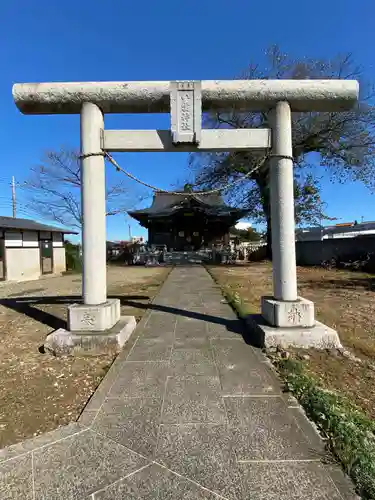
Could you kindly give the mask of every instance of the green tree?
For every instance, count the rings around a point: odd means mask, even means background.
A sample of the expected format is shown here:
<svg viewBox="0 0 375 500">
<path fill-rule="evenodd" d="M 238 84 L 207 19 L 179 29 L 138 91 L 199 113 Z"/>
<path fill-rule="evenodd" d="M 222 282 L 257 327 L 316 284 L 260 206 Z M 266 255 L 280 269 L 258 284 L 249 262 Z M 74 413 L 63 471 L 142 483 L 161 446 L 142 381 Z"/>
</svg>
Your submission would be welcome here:
<svg viewBox="0 0 375 500">
<path fill-rule="evenodd" d="M 321 167 L 328 168 L 331 180 L 342 183 L 350 181 L 362 181 L 372 189 L 375 181 L 375 137 L 374 133 L 375 111 L 372 102 L 373 92 L 371 87 L 363 81 L 363 70 L 355 65 L 350 55 L 340 56 L 329 60 L 313 59 L 296 59 L 284 53 L 276 46 L 272 46 L 267 52 L 268 66 L 262 69 L 259 65 L 251 65 L 241 78 L 248 79 L 314 79 L 347 78 L 360 80 L 361 88 L 360 101 L 354 109 L 344 112 L 326 112 L 292 113 L 295 196 L 295 207 L 297 225 L 320 223 L 326 219 L 330 219 L 325 213 L 326 205 L 320 197 L 320 176 L 313 172 L 311 160 L 313 152 L 318 155 Z M 250 218 L 258 222 L 265 222 L 267 227 L 267 239 L 269 256 L 271 251 L 271 230 L 269 176 L 269 164 L 267 160 L 249 176 L 249 172 L 259 164 L 264 154 L 256 151 L 240 151 L 228 153 L 191 154 L 190 165 L 195 175 L 195 186 L 199 189 L 220 188 L 229 182 L 245 177 L 244 182 L 239 182 L 224 192 L 232 203 L 247 209 Z M 263 128 L 269 126 L 267 113 L 261 112 L 241 112 L 234 109 L 224 112 L 218 112 L 206 115 L 205 124 L 206 128 Z"/>
<path fill-rule="evenodd" d="M 189 183 L 186 183 L 184 186 L 183 191 L 187 193 L 192 193 L 193 191 L 193 186 L 194 188 L 193 184 Z"/>
<path fill-rule="evenodd" d="M 66 252 L 66 266 L 68 271 L 80 272 L 82 271 L 82 267 L 81 250 L 80 245 L 72 243 L 68 240 L 65 240 L 64 245 Z"/>
<path fill-rule="evenodd" d="M 262 235 L 254 229 L 250 227 L 247 229 L 241 229 L 234 227 L 233 226 L 230 230 L 230 234 L 236 236 L 237 236 L 240 241 L 260 241 L 262 237 Z"/>
</svg>

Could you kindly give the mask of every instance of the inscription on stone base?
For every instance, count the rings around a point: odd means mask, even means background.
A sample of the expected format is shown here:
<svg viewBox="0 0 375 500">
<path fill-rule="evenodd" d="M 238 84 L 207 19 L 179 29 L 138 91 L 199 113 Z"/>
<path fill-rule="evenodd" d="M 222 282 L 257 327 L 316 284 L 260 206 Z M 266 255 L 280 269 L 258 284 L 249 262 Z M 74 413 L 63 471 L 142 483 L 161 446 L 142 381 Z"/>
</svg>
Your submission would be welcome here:
<svg viewBox="0 0 375 500">
<path fill-rule="evenodd" d="M 69 330 L 74 332 L 95 331 L 102 331 L 110 329 L 119 321 L 120 315 L 120 303 L 119 299 L 109 299 L 106 303 L 98 305 L 72 304 L 74 305 L 68 307 L 68 326 Z"/>
<path fill-rule="evenodd" d="M 272 326 L 289 328 L 292 327 L 311 327 L 315 326 L 314 307 L 313 302 L 298 296 L 298 301 L 290 302 L 285 302 L 277 300 L 271 297 L 262 297 L 262 315 L 268 324 Z"/>
<path fill-rule="evenodd" d="M 289 308 L 288 315 L 288 320 L 290 324 L 294 325 L 298 325 L 301 323 L 302 319 L 302 314 L 299 308 L 298 308 L 294 303 L 290 309 Z"/>
</svg>

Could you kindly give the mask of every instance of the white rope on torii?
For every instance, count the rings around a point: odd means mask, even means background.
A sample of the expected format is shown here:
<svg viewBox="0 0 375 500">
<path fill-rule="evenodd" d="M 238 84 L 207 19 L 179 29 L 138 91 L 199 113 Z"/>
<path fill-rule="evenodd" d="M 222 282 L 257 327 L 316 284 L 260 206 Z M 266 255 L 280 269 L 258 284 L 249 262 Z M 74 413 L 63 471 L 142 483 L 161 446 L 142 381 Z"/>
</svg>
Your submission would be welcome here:
<svg viewBox="0 0 375 500">
<path fill-rule="evenodd" d="M 266 160 L 268 155 L 264 155 L 264 157 L 259 161 L 255 167 L 249 170 L 244 176 L 229 183 L 225 184 L 219 188 L 203 191 L 187 192 L 183 192 L 184 196 L 189 196 L 191 197 L 199 195 L 206 195 L 219 193 L 228 189 L 236 184 L 245 180 L 250 177 L 250 175 L 260 168 L 264 164 Z M 181 191 L 170 191 L 163 189 L 157 187 L 143 181 L 121 167 L 111 155 L 107 153 L 103 154 L 107 160 L 115 167 L 117 171 L 121 172 L 131 179 L 140 184 L 157 192 L 164 193 L 168 193 L 174 195 L 181 195 Z"/>
<path fill-rule="evenodd" d="M 293 160 L 292 157 L 284 155 L 276 155 L 267 153 L 261 158 L 259 162 L 242 177 L 224 185 L 218 188 L 204 191 L 186 192 L 183 193 L 185 197 L 192 196 L 190 197 L 196 196 L 214 194 L 225 191 L 235 185 L 248 179 L 253 173 L 261 168 L 269 158 L 276 157 L 280 157 Z M 82 159 L 94 156 L 102 156 L 110 162 L 114 166 L 117 171 L 122 173 L 132 180 L 143 186 L 153 190 L 153 191 L 161 193 L 166 193 L 174 195 L 181 195 L 181 191 L 172 191 L 159 188 L 140 179 L 128 171 L 122 168 L 114 158 L 107 151 L 102 151 L 100 152 L 83 154 L 78 157 Z"/>
<path fill-rule="evenodd" d="M 82 179 L 83 237 L 83 309 L 73 305 L 68 316 L 69 328 L 74 331 L 87 329 L 80 320 L 83 311 L 92 307 L 95 315 L 95 332 L 110 329 L 120 318 L 120 304 L 108 299 L 106 285 L 106 250 L 105 173 L 104 164 L 105 158 L 119 171 L 134 181 L 156 191 L 168 192 L 143 181 L 121 167 L 109 154 L 119 152 L 166 152 L 245 151 L 256 149 L 266 156 L 239 179 L 226 179 L 221 188 L 208 191 L 201 191 L 202 195 L 219 192 L 249 177 L 270 157 L 270 194 L 273 252 L 273 299 L 265 298 L 261 301 L 264 320 L 274 327 L 316 327 L 313 305 L 298 296 L 296 271 L 293 170 L 291 112 L 339 112 L 349 110 L 358 103 L 359 83 L 351 80 L 250 80 L 106 82 L 56 82 L 15 84 L 12 90 L 16 105 L 24 114 L 80 114 L 81 126 Z M 202 112 L 228 110 L 266 112 L 269 116 L 269 129 L 201 130 Z M 105 130 L 104 117 L 106 113 L 171 113 L 171 126 L 169 130 Z M 334 334 L 327 334 L 327 328 L 318 325 L 318 334 L 303 342 L 327 342 Z M 197 192 L 184 195 L 196 196 Z"/>
</svg>

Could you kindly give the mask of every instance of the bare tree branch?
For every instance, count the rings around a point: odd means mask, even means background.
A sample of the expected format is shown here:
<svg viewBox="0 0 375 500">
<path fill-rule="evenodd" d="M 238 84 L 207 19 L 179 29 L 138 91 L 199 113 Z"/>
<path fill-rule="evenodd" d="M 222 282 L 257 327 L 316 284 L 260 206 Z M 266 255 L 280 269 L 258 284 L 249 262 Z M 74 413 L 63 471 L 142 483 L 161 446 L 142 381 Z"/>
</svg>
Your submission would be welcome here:
<svg viewBox="0 0 375 500">
<path fill-rule="evenodd" d="M 81 183 L 79 153 L 72 150 L 61 149 L 60 151 L 53 151 L 47 152 L 42 162 L 31 169 L 30 177 L 26 180 L 23 186 L 28 195 L 28 207 L 43 218 L 52 220 L 69 227 L 81 228 L 82 224 L 81 197 Z M 125 213 L 139 202 L 141 194 L 132 184 L 132 196 L 123 179 L 121 181 L 106 187 L 106 215 L 110 216 Z"/>
<path fill-rule="evenodd" d="M 340 55 L 330 60 L 313 59 L 309 58 L 296 59 L 282 52 L 278 46 L 273 45 L 266 52 L 268 63 L 265 69 L 252 63 L 241 77 L 251 79 L 294 79 L 355 78 L 360 80 L 360 102 L 354 109 L 342 113 L 328 112 L 292 113 L 293 153 L 295 160 L 295 204 L 296 222 L 299 224 L 320 222 L 329 217 L 325 215 L 326 204 L 321 200 L 319 179 L 310 174 L 301 177 L 300 171 L 308 171 L 310 153 L 319 153 L 321 166 L 327 169 L 333 181 L 339 182 L 352 181 L 363 181 L 370 189 L 375 189 L 375 109 L 373 105 L 374 87 L 363 80 L 363 69 L 354 62 L 351 54 Z M 190 156 L 189 165 L 195 175 L 195 186 L 201 189 L 220 188 L 231 180 L 243 177 L 255 166 L 259 158 L 259 153 L 252 151 L 231 153 L 195 154 Z M 269 166 L 266 164 L 247 179 L 225 193 L 232 202 L 249 210 L 249 214 L 254 220 L 266 222 L 270 242 Z M 228 112 L 207 114 L 205 125 L 211 128 L 256 128 L 268 126 L 267 114 L 259 112 L 242 113 L 234 108 Z"/>
</svg>

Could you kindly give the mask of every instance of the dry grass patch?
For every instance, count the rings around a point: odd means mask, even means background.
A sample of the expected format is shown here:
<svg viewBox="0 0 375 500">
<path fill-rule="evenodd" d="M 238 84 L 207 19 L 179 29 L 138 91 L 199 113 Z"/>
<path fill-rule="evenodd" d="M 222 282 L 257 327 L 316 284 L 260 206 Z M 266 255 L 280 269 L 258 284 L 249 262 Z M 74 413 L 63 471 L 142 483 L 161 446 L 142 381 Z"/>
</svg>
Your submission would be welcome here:
<svg viewBox="0 0 375 500">
<path fill-rule="evenodd" d="M 0 400 L 0 448 L 76 420 L 93 392 L 113 361 L 113 355 L 93 356 L 80 356 L 57 358 L 39 352 L 39 348 L 48 334 L 56 328 L 65 324 L 67 305 L 81 296 L 81 278 L 78 274 L 55 278 L 47 278 L 36 281 L 12 284 L 1 284 L 0 289 L 0 375 L 1 379 Z M 121 297 L 122 301 L 122 315 L 135 315 L 138 321 L 170 271 L 161 268 L 125 267 L 108 268 L 107 278 L 109 295 Z"/>
<path fill-rule="evenodd" d="M 303 362 L 307 370 L 317 378 L 327 388 L 342 392 L 362 408 L 370 417 L 375 418 L 375 371 L 369 368 L 369 364 L 375 363 L 375 331 L 373 320 L 375 313 L 375 275 L 339 270 L 327 270 L 320 268 L 297 268 L 300 295 L 314 301 L 317 319 L 337 330 L 343 344 L 365 362 L 360 364 L 338 354 L 324 351 L 309 350 L 308 357 L 304 356 Z M 260 313 L 260 296 L 272 294 L 272 268 L 269 262 L 239 266 L 223 267 L 211 267 L 210 271 L 220 284 L 225 292 L 232 296 L 238 296 L 241 301 L 240 306 L 246 313 Z M 302 353 L 297 351 L 293 353 L 298 357 Z"/>
</svg>

